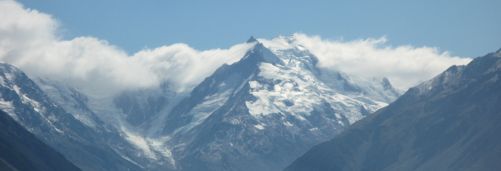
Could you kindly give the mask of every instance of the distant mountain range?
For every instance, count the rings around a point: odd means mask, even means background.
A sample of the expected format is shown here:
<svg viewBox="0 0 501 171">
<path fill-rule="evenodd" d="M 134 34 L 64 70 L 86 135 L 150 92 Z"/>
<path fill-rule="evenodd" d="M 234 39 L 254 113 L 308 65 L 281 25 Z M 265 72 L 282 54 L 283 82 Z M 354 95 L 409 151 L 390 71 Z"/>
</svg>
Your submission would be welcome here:
<svg viewBox="0 0 501 171">
<path fill-rule="evenodd" d="M 316 68 L 317 58 L 306 49 L 296 42 L 293 37 L 283 37 L 284 41 L 288 42 L 287 46 L 275 47 L 271 45 L 265 45 L 253 38 L 246 42 L 253 46 L 240 61 L 230 65 L 224 65 L 203 81 L 190 92 L 180 93 L 171 89 L 171 85 L 167 82 L 156 88 L 127 91 L 110 98 L 97 98 L 83 94 L 71 86 L 45 78 L 30 78 L 20 70 L 8 64 L 0 64 L 0 75 L 2 80 L 0 88 L 0 108 L 37 137 L 61 153 L 69 160 L 84 170 L 277 170 L 281 169 L 314 145 L 331 138 L 346 127 L 391 102 L 398 97 L 399 93 L 386 78 L 363 79 L 349 76 L 341 71 Z"/>
<path fill-rule="evenodd" d="M 501 169 L 501 138 L 499 134 L 501 130 L 501 50 L 482 57 L 478 57 L 466 66 L 453 66 L 431 80 L 423 83 L 411 89 L 393 103 L 355 124 L 331 140 L 316 146 L 287 167 L 286 171 L 313 170 L 453 170 L 475 170 L 492 171 Z"/>
<path fill-rule="evenodd" d="M 75 88 L 49 78 L 30 77 L 14 66 L 0 63 L 0 108 L 2 116 L 13 120 L 40 140 L 57 151 L 46 165 L 33 165 L 41 171 L 53 166 L 51 162 L 67 159 L 82 170 L 187 170 L 281 170 L 310 149 L 314 148 L 287 168 L 291 170 L 312 169 L 359 169 L 414 169 L 443 168 L 428 162 L 427 157 L 443 157 L 451 152 L 434 152 L 431 147 L 439 148 L 448 146 L 453 138 L 463 141 L 452 149 L 471 150 L 459 145 L 475 144 L 479 137 L 497 143 L 496 139 L 488 139 L 494 132 L 478 127 L 479 122 L 496 130 L 494 113 L 500 110 L 494 106 L 499 103 L 497 77 L 499 52 L 476 60 L 466 67 L 454 67 L 432 80 L 411 89 L 400 98 L 401 92 L 393 87 L 388 78 L 362 78 L 347 74 L 342 71 L 317 67 L 318 59 L 292 37 L 282 37 L 280 47 L 250 38 L 246 43 L 252 46 L 238 62 L 223 65 L 190 91 L 178 92 L 171 83 L 165 82 L 156 87 L 124 91 L 112 97 L 99 97 L 86 95 Z M 396 164 L 394 154 L 401 154 L 402 159 L 417 157 L 402 165 Z M 2 159 L 2 167 L 18 166 L 12 160 Z M 62 170 L 76 169 L 72 164 L 61 162 Z M 459 158 L 447 159 L 453 161 L 468 160 L 461 153 L 454 154 Z M 357 157 L 371 154 L 381 162 Z M 486 154 L 496 157 L 496 153 L 478 153 L 478 158 Z M 477 118 L 472 115 L 480 113 L 485 117 Z M 463 132 L 465 137 L 457 132 L 460 127 Z M 454 131 L 449 135 L 440 137 L 449 131 Z M 474 69 L 467 69 L 474 65 L 479 65 Z M 313 146 L 335 138 L 319 146 Z M 480 166 L 484 163 L 470 162 Z M 309 162 L 310 158 L 319 164 Z M 428 138 L 435 141 L 419 140 Z M 483 59 L 490 61 L 477 63 Z M 1 125 L 2 130 L 8 125 Z"/>
</svg>

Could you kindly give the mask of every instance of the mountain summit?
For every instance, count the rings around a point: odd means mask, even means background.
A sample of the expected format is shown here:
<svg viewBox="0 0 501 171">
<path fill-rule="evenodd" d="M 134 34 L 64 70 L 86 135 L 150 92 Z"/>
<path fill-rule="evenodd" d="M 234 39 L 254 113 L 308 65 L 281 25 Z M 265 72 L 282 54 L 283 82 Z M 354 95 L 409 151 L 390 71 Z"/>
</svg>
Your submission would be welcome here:
<svg viewBox="0 0 501 171">
<path fill-rule="evenodd" d="M 387 104 L 398 96 L 388 81 L 383 79 L 371 82 L 356 82 L 347 75 L 338 71 L 326 71 L 316 67 L 317 60 L 315 56 L 300 46 L 292 44 L 285 48 L 278 49 L 259 42 L 237 62 L 230 65 L 223 65 L 192 90 L 191 94 L 173 107 L 166 119 L 164 129 L 160 131 L 160 137 L 170 137 L 166 143 L 176 158 L 176 167 L 180 170 L 275 170 L 280 169 L 292 161 L 293 157 L 301 154 L 315 144 L 331 138 L 345 127 Z M 378 91 L 380 95 L 371 95 L 368 91 Z"/>
<path fill-rule="evenodd" d="M 253 37 L 255 36 L 251 36 L 246 42 L 247 43 L 252 43 L 257 42 L 259 41 L 255 38 Z"/>
</svg>

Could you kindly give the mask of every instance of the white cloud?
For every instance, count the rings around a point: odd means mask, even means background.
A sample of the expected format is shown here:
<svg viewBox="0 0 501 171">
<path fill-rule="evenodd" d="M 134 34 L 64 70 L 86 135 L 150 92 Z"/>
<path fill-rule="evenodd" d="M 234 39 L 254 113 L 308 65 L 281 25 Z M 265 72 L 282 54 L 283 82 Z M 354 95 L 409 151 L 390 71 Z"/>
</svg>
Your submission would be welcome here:
<svg viewBox="0 0 501 171">
<path fill-rule="evenodd" d="M 21 49 L 28 49 L 46 45 L 51 40 L 55 39 L 55 34 L 54 34 L 58 24 L 51 16 L 39 12 L 35 10 L 28 9 L 24 9 L 16 2 L 8 0 L 2 0 L 0 3 L 0 16 L 1 20 L 0 25 L 0 55 L 4 58 L 9 58 L 9 60 L 16 60 L 17 53 L 22 53 Z"/>
<path fill-rule="evenodd" d="M 142 88 L 155 86 L 164 81 L 169 81 L 179 89 L 185 89 L 196 84 L 223 64 L 237 61 L 251 45 L 244 43 L 233 46 L 228 49 L 216 49 L 204 51 L 198 51 L 183 44 L 176 44 L 168 46 L 164 46 L 154 49 L 147 49 L 130 56 L 122 50 L 105 41 L 92 37 L 79 37 L 69 40 L 63 40 L 57 37 L 58 23 L 52 16 L 31 9 L 27 9 L 17 2 L 9 0 L 1 0 L 0 5 L 0 17 L 2 21 L 0 25 L 0 60 L 18 66 L 30 75 L 37 77 L 44 77 L 65 82 L 84 91 L 85 93 L 93 95 L 111 95 L 126 89 Z"/>
<path fill-rule="evenodd" d="M 153 49 L 143 50 L 133 55 L 132 58 L 137 59 L 137 62 L 150 69 L 157 75 L 161 76 L 163 80 L 168 80 L 178 85 L 180 89 L 188 88 L 188 89 L 194 86 L 215 71 L 219 67 L 224 64 L 230 64 L 239 60 L 253 45 L 253 43 L 241 43 L 233 46 L 227 49 L 215 49 L 203 51 L 198 51 L 185 44 L 175 44 L 168 46 L 164 46 Z"/>
<path fill-rule="evenodd" d="M 440 73 L 452 65 L 461 65 L 469 62 L 472 58 L 467 58 L 452 56 L 446 52 L 439 52 L 436 48 L 426 47 L 400 46 L 392 47 L 386 44 L 387 40 L 385 38 L 348 41 L 325 40 L 317 36 L 310 36 L 303 34 L 295 34 L 290 38 L 279 37 L 271 40 L 262 40 L 267 44 L 276 48 L 282 48 L 290 46 L 291 43 L 301 45 L 318 57 L 319 61 L 318 66 L 322 68 L 339 70 L 349 74 L 361 77 L 388 77 L 394 85 L 401 89 L 406 89 L 422 81 L 427 80 Z"/>
<path fill-rule="evenodd" d="M 201 51 L 192 48 L 185 44 L 176 44 L 143 50 L 131 55 L 103 40 L 92 37 L 79 37 L 69 40 L 63 40 L 57 36 L 59 24 L 52 16 L 31 9 L 27 9 L 17 2 L 10 0 L 0 0 L 0 60 L 17 66 L 32 76 L 44 77 L 64 82 L 78 88 L 88 94 L 111 95 L 126 89 L 142 88 L 155 86 L 164 81 L 170 82 L 180 90 L 187 90 L 201 81 L 224 63 L 230 64 L 239 60 L 252 45 L 244 43 L 235 45 L 227 49 L 216 49 Z M 422 80 L 428 79 L 453 64 L 461 64 L 468 63 L 469 59 L 453 57 L 446 53 L 439 53 L 436 49 L 425 47 L 418 48 L 409 46 L 392 47 L 385 45 L 386 39 L 371 39 L 351 41 L 336 41 L 324 40 L 317 36 L 309 36 L 302 34 L 295 34 L 294 39 L 319 57 L 319 67 L 338 69 L 347 73 L 362 76 L 388 76 L 399 88 L 406 88 Z M 280 43 L 278 38 L 268 42 Z"/>
</svg>

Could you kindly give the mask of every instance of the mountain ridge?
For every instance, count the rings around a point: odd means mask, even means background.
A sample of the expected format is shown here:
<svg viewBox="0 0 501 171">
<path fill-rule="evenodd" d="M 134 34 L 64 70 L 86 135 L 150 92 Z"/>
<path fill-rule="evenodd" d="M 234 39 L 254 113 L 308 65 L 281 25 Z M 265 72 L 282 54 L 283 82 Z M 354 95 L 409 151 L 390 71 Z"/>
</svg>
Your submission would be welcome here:
<svg viewBox="0 0 501 171">
<path fill-rule="evenodd" d="M 82 154 L 89 154 L 87 149 L 78 149 L 79 145 L 71 146 L 67 139 L 85 143 L 87 147 L 102 149 L 103 151 L 95 156 L 77 155 L 70 150 L 60 149 L 72 161 L 85 170 L 254 170 L 275 170 L 283 168 L 298 156 L 317 143 L 330 139 L 349 125 L 393 101 L 400 94 L 386 78 L 357 78 L 336 70 L 317 67 L 318 58 L 293 39 L 284 37 L 284 41 L 289 43 L 278 46 L 250 38 L 252 46 L 236 63 L 222 65 L 189 92 L 176 92 L 167 81 L 158 87 L 126 91 L 110 98 L 98 98 L 86 95 L 74 88 L 63 83 L 44 78 L 35 78 L 33 83 L 20 93 L 11 94 L 20 99 L 36 95 L 23 92 L 39 92 L 35 101 L 48 101 L 40 104 L 43 108 L 58 110 L 57 115 L 52 117 L 55 123 L 63 123 L 61 129 L 76 133 L 71 135 L 58 133 L 57 128 L 44 128 L 56 133 L 50 134 L 35 132 L 37 136 L 45 140 L 52 139 L 57 143 L 81 150 Z M 0 106 L 7 111 L 25 109 L 33 114 L 27 119 L 40 114 L 29 102 L 8 106 Z M 41 129 L 36 124 L 29 122 L 20 122 L 27 124 L 27 128 L 34 130 Z M 115 165 L 107 167 L 103 162 L 109 159 L 117 161 L 109 161 Z M 58 117 L 66 117 L 70 121 L 64 122 Z M 75 125 L 79 125 L 83 129 L 74 129 Z M 98 143 L 87 143 L 88 139 Z M 15 85 L 29 85 L 20 82 Z M 27 76 L 25 82 L 31 82 Z M 48 114 L 55 114 L 50 109 Z"/>
<path fill-rule="evenodd" d="M 95 130 L 89 127 L 77 119 L 71 114 L 67 112 L 57 104 L 51 100 L 39 86 L 25 74 L 14 66 L 7 64 L 0 64 L 0 96 L 1 109 L 27 130 L 32 133 L 38 138 L 59 152 L 82 169 L 87 170 L 120 170 L 126 168 L 137 170 L 140 168 L 121 156 L 115 150 L 109 146 L 108 141 L 117 136 L 109 132 L 105 129 Z"/>
<path fill-rule="evenodd" d="M 169 114 L 163 134 L 169 137 L 167 143 L 176 158 L 178 170 L 274 170 L 279 169 L 289 162 L 290 157 L 279 157 L 298 155 L 314 144 L 331 137 L 345 126 L 350 124 L 384 104 L 361 92 L 370 86 L 357 86 L 359 91 L 353 91 L 344 95 L 344 89 L 334 89 L 320 78 L 320 74 L 331 74 L 316 67 L 317 61 L 316 57 L 300 46 L 291 46 L 287 49 L 275 50 L 256 40 L 255 47 L 251 48 L 239 61 L 230 65 L 223 65 L 193 89 L 190 96 L 180 102 Z M 373 83 L 382 85 L 374 91 L 386 91 L 381 87 L 392 85 L 382 80 Z M 381 96 L 391 99 L 398 95 L 384 92 Z M 349 77 L 346 75 L 338 80 L 330 80 L 334 84 Z M 350 85 L 356 85 L 354 81 L 350 79 Z"/>
<path fill-rule="evenodd" d="M 393 103 L 355 124 L 333 139 L 316 146 L 288 166 L 285 170 L 495 170 L 501 167 L 498 162 L 501 157 L 501 139 L 497 138 L 496 133 L 501 127 L 496 121 L 501 120 L 499 104 L 501 103 L 501 93 L 499 89 L 501 82 L 498 78 L 501 73 L 501 57 L 495 53 L 491 53 L 483 57 L 476 58 L 469 64 L 465 66 L 453 66 L 434 78 L 415 87 L 410 89 Z"/>
</svg>

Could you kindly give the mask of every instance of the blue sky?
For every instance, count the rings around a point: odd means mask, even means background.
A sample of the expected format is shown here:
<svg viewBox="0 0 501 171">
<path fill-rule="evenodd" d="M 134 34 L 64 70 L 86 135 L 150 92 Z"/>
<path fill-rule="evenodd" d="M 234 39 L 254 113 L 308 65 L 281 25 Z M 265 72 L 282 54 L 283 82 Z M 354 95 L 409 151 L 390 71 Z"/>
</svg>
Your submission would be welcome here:
<svg viewBox="0 0 501 171">
<path fill-rule="evenodd" d="M 268 0 L 240 1 L 234 0 L 189 0 L 177 1 L 151 0 L 145 1 L 131 0 L 19 0 L 26 6 L 52 15 L 59 20 L 63 28 L 61 35 L 67 38 L 82 36 L 94 36 L 106 40 L 130 53 L 149 47 L 182 42 L 198 49 L 223 48 L 246 40 L 251 35 L 258 37 L 267 38 L 299 32 L 331 39 L 353 40 L 362 38 L 386 36 L 392 45 L 432 46 L 459 56 L 478 56 L 501 48 L 501 0 L 457 0 L 453 1 L 437 0 L 404 1 L 400 0 L 370 0 L 366 1 L 356 0 L 326 1 Z"/>
</svg>

